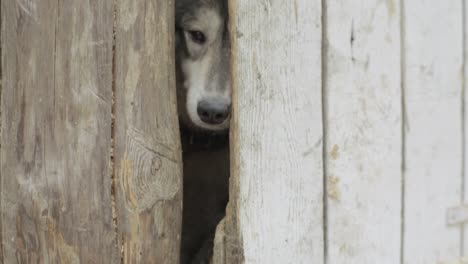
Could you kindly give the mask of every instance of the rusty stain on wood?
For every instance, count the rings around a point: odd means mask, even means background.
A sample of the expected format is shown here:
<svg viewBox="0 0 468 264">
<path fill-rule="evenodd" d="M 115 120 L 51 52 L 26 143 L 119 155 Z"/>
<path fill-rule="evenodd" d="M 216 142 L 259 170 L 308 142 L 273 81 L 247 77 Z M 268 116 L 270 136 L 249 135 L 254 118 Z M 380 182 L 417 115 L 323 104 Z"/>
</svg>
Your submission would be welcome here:
<svg viewBox="0 0 468 264">
<path fill-rule="evenodd" d="M 395 5 L 394 0 L 386 0 L 386 3 L 385 1 L 387 8 L 388 12 L 389 16 L 388 14 L 389 20 L 395 13 Z"/>
<path fill-rule="evenodd" d="M 341 193 L 339 187 L 340 180 L 338 177 L 334 176 L 330 176 L 327 180 L 328 180 L 327 191 L 327 195 L 331 201 L 339 202 L 341 198 Z"/>
<path fill-rule="evenodd" d="M 334 145 L 331 152 L 331 156 L 333 160 L 334 160 L 338 159 L 339 155 L 339 147 L 338 145 Z"/>
</svg>

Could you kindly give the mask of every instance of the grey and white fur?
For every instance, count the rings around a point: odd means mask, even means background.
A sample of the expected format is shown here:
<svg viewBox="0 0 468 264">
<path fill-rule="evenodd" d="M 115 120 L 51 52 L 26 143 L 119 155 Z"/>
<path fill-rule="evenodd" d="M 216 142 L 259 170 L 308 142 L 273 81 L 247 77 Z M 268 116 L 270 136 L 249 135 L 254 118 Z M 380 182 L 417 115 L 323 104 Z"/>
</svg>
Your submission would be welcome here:
<svg viewBox="0 0 468 264">
<path fill-rule="evenodd" d="M 183 149 L 184 173 L 183 225 L 182 230 L 181 264 L 189 264 L 209 263 L 212 253 L 214 235 L 217 224 L 224 217 L 226 204 L 228 200 L 229 157 L 228 131 L 230 120 L 231 96 L 230 61 L 230 45 L 227 24 L 227 0 L 176 0 L 176 55 L 178 108 L 180 119 Z"/>
<path fill-rule="evenodd" d="M 229 116 L 231 101 L 230 56 L 230 44 L 227 26 L 227 13 L 226 0 L 176 0 L 176 16 L 177 40 L 176 57 L 178 69 L 178 75 L 177 84 L 179 100 L 179 113 L 184 124 L 208 130 L 226 130 L 229 126 Z"/>
</svg>

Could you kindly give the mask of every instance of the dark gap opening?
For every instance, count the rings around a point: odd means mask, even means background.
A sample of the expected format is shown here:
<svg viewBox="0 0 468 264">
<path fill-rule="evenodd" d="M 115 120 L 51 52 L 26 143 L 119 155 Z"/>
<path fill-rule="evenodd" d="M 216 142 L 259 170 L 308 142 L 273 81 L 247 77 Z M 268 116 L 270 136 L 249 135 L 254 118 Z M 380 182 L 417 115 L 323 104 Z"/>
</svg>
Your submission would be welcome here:
<svg viewBox="0 0 468 264">
<path fill-rule="evenodd" d="M 225 210 L 229 197 L 229 147 L 227 134 L 199 134 L 182 127 L 181 131 L 183 151 L 184 173 L 183 225 L 182 232 L 181 263 L 204 263 L 212 256 L 213 244 L 216 228 L 225 215 Z"/>
<path fill-rule="evenodd" d="M 123 263 L 123 254 L 122 249 L 119 249 L 119 242 L 118 221 L 118 217 L 116 199 L 116 181 L 115 146 L 115 122 L 116 106 L 115 102 L 116 96 L 116 34 L 117 12 L 117 1 L 115 0 L 113 2 L 113 17 L 112 40 L 112 89 L 111 106 L 111 141 L 110 156 L 110 160 L 111 192 L 112 214 L 112 222 L 115 235 L 115 244 L 117 251 L 120 255 L 120 263 Z"/>
<path fill-rule="evenodd" d="M 216 229 L 221 220 L 225 217 L 227 204 L 229 200 L 229 180 L 230 168 L 229 131 L 231 100 L 230 39 L 228 28 L 227 0 L 219 1 L 175 0 L 175 29 L 175 43 L 177 99 L 183 156 L 183 210 L 181 248 L 181 263 L 209 263 L 212 257 Z"/>
</svg>

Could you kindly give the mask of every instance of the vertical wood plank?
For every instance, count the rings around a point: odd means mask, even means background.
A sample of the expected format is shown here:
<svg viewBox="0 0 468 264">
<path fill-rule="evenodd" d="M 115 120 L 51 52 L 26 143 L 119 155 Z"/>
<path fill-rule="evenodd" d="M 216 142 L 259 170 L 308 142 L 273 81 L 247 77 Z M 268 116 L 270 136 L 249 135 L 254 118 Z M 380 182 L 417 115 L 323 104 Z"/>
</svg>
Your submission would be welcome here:
<svg viewBox="0 0 468 264">
<path fill-rule="evenodd" d="M 119 244 L 122 250 L 124 263 L 179 263 L 179 255 L 181 220 L 182 176 L 180 140 L 176 108 L 174 52 L 174 1 L 160 0 L 117 0 L 116 46 L 116 126 L 115 130 L 116 192 L 119 233 Z"/>
<path fill-rule="evenodd" d="M 3 44 L 3 40 L 2 36 L 4 32 L 3 28 L 4 22 L 3 24 L 2 6 L 3 6 L 1 2 L 0 3 L 0 105 L 1 105 L 2 91 L 2 81 L 3 75 L 2 71 L 3 61 L 3 57 L 4 57 L 2 52 Z M 2 147 L 1 142 L 2 144 L 1 138 L 2 128 L 1 123 L 2 125 L 2 118 L 1 107 L 0 108 L 0 165 L 1 163 L 1 153 Z M 2 193 L 1 195 L 2 187 L 2 175 L 1 164 L 0 166 L 0 210 L 2 207 Z M 0 263 L 4 263 L 4 258 L 3 243 L 0 243 Z M 2 216 L 0 212 L 0 240 L 1 242 L 3 238 L 2 223 Z"/>
<path fill-rule="evenodd" d="M 463 114 L 462 120 L 463 124 L 464 140 L 464 151 L 464 156 L 463 181 L 464 187 L 463 191 L 462 198 L 465 204 L 468 204 L 468 176 L 467 172 L 468 164 L 468 130 L 467 132 L 468 124 L 468 95 L 467 91 L 468 77 L 468 24 L 467 20 L 468 10 L 468 4 L 466 0 L 462 0 L 462 6 L 463 8 L 462 12 L 463 48 L 463 66 L 462 95 L 465 98 L 462 98 L 464 106 L 462 114 Z M 468 255 L 468 226 L 466 223 L 462 229 L 463 235 L 462 240 L 462 250 L 461 255 L 466 258 Z"/>
<path fill-rule="evenodd" d="M 233 38 L 233 54 L 234 78 L 232 142 L 231 147 L 232 171 L 231 175 L 234 188 L 231 194 L 231 204 L 237 211 L 238 215 L 229 217 L 236 218 L 242 243 L 244 263 L 323 263 L 322 202 L 323 194 L 322 147 L 321 76 L 321 3 L 317 0 L 275 1 L 259 1 L 237 0 L 231 2 L 230 14 L 234 24 Z"/>
<path fill-rule="evenodd" d="M 400 257 L 401 169 L 401 113 L 399 5 L 397 1 L 362 0 L 354 1 L 328 0 L 326 6 L 325 54 L 326 58 L 325 90 L 326 120 L 327 125 L 326 136 L 327 201 L 328 263 L 399 263 Z"/>
<path fill-rule="evenodd" d="M 461 171 L 462 157 L 461 112 L 461 97 L 462 85 L 461 81 L 462 59 L 462 5 L 460 1 L 414 0 L 404 2 L 404 43 L 405 63 L 404 67 L 405 99 L 407 118 L 405 129 L 406 145 L 405 155 L 406 159 L 405 186 L 405 210 L 404 263 L 433 263 L 457 259 L 460 254 L 460 240 L 461 236 L 459 227 L 448 227 L 446 221 L 446 209 L 460 203 L 462 178 Z"/>
<path fill-rule="evenodd" d="M 39 1 L 19 0 L 1 2 L 2 33 L 2 62 L 3 76 L 1 156 L 1 214 L 3 235 L 2 239 L 4 263 L 115 263 L 117 259 L 116 237 L 112 224 L 110 166 L 112 71 L 112 26 L 113 6 L 112 1 Z"/>
</svg>

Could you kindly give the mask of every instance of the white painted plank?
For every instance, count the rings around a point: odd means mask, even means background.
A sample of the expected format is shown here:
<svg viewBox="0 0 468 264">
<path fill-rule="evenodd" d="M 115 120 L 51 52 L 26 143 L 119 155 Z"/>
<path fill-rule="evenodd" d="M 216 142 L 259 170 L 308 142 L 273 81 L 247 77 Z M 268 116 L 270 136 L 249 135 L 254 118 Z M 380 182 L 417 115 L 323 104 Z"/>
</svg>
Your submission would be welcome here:
<svg viewBox="0 0 468 264">
<path fill-rule="evenodd" d="M 328 238 L 328 263 L 366 263 L 393 264 L 400 262 L 401 165 L 401 123 L 400 48 L 400 14 L 399 5 L 396 0 L 381 1 L 376 0 L 343 1 L 328 0 L 326 10 L 327 23 L 326 28 L 326 107 L 327 192 L 328 204 L 327 214 Z"/>
<path fill-rule="evenodd" d="M 240 232 L 242 238 L 245 263 L 323 263 L 322 202 L 323 192 L 321 102 L 321 6 L 319 0 L 267 1 L 236 0 L 233 6 L 237 24 L 233 43 L 234 63 L 237 73 L 235 80 L 233 134 L 236 139 L 233 154 L 233 176 L 238 182 L 240 190 L 239 210 Z"/>
<path fill-rule="evenodd" d="M 468 11 L 468 4 L 466 0 L 462 0 L 464 9 L 463 12 L 463 20 L 464 40 L 463 38 L 464 47 L 461 47 L 464 49 L 463 54 L 464 71 L 463 73 L 464 77 L 462 85 L 464 90 L 464 113 L 463 119 L 464 125 L 464 146 L 465 152 L 464 161 L 464 188 L 463 199 L 465 204 L 468 212 L 468 175 L 467 171 L 468 167 L 468 128 L 468 93 L 466 92 L 468 81 L 468 23 L 467 19 Z M 463 239 L 462 250 L 461 255 L 467 257 L 468 255 L 468 221 L 466 221 L 463 230 Z"/>
<path fill-rule="evenodd" d="M 415 264 L 436 263 L 457 259 L 460 255 L 460 241 L 461 235 L 459 227 L 448 227 L 446 220 L 446 213 L 448 208 L 459 205 L 461 201 L 461 161 L 462 147 L 461 122 L 461 98 L 462 84 L 461 80 L 462 58 L 462 1 L 414 0 L 404 2 L 404 43 L 405 63 L 404 67 L 405 99 L 407 118 L 405 133 L 406 140 L 405 209 L 404 263 Z"/>
</svg>

